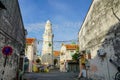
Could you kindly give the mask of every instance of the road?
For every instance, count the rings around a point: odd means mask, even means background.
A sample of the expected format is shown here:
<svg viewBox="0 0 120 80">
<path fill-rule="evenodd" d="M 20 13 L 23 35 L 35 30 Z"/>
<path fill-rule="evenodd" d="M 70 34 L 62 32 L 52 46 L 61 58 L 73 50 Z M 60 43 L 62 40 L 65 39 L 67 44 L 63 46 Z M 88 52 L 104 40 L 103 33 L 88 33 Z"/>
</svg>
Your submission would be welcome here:
<svg viewBox="0 0 120 80">
<path fill-rule="evenodd" d="M 73 78 L 77 77 L 78 73 L 70 72 L 64 72 L 54 71 L 50 71 L 52 72 L 44 73 L 25 73 L 23 77 L 23 80 L 76 80 Z"/>
</svg>

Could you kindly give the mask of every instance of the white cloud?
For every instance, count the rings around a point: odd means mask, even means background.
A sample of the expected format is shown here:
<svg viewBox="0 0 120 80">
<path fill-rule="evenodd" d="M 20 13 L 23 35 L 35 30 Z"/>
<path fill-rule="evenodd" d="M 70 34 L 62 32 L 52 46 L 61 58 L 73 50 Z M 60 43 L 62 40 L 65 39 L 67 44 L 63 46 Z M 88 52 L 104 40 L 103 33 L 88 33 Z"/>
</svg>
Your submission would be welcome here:
<svg viewBox="0 0 120 80">
<path fill-rule="evenodd" d="M 59 25 L 60 27 L 62 23 L 62 26 L 71 27 L 69 26 L 75 27 L 80 26 L 82 22 L 81 21 L 77 22 L 78 21 L 72 21 L 64 16 L 60 15 L 55 15 L 57 16 L 54 16 L 53 20 L 57 22 Z"/>
<path fill-rule="evenodd" d="M 64 12 L 65 11 L 71 11 L 70 8 L 70 6 L 69 5 L 64 3 L 57 0 L 48 0 L 48 3 L 54 8 L 52 9 L 57 9 L 59 12 L 59 10 Z"/>
<path fill-rule="evenodd" d="M 44 27 L 45 23 L 33 23 L 31 24 L 27 24 L 26 27 L 29 33 L 30 32 L 35 31 L 39 31 L 40 29 L 44 29 Z"/>
<path fill-rule="evenodd" d="M 39 39 L 39 38 L 42 39 L 42 35 L 44 31 L 44 27 L 45 23 L 33 23 L 31 24 L 26 24 L 25 27 L 26 28 L 28 33 L 27 36 L 27 37 L 31 37 Z"/>
</svg>

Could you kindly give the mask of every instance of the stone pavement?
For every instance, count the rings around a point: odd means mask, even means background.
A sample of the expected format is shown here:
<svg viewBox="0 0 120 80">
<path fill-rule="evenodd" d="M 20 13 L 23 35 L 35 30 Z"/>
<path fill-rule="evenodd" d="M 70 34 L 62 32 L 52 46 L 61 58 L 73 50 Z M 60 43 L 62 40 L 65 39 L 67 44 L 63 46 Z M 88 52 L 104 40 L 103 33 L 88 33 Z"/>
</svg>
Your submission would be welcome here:
<svg viewBox="0 0 120 80">
<path fill-rule="evenodd" d="M 77 77 L 78 73 L 79 72 L 61 72 L 54 70 L 47 73 L 42 72 L 44 73 L 25 73 L 23 77 L 23 80 L 76 80 L 73 78 Z"/>
</svg>

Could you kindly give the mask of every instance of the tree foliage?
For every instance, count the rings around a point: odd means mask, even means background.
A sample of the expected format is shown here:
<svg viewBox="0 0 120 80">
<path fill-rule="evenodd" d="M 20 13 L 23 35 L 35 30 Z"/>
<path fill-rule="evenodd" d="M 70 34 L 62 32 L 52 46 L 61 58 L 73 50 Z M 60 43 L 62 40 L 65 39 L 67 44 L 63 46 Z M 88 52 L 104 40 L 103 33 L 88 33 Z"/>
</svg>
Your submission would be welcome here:
<svg viewBox="0 0 120 80">
<path fill-rule="evenodd" d="M 79 55 L 79 46 L 76 50 L 76 52 L 73 56 L 72 54 L 72 59 L 76 61 L 78 61 Z"/>
<path fill-rule="evenodd" d="M 72 59 L 76 61 L 78 60 L 79 54 L 78 53 L 74 53 L 76 54 L 72 55 Z"/>
</svg>

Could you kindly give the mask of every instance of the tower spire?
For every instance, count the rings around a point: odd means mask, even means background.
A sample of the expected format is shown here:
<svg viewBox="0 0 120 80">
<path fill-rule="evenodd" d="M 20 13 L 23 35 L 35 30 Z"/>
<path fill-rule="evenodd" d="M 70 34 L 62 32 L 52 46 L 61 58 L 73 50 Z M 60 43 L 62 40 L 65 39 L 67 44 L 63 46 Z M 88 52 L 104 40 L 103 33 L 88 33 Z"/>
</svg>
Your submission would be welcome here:
<svg viewBox="0 0 120 80">
<path fill-rule="evenodd" d="M 49 24 L 50 23 L 51 24 L 50 20 L 46 20 L 48 21 L 45 23 Z"/>
</svg>

